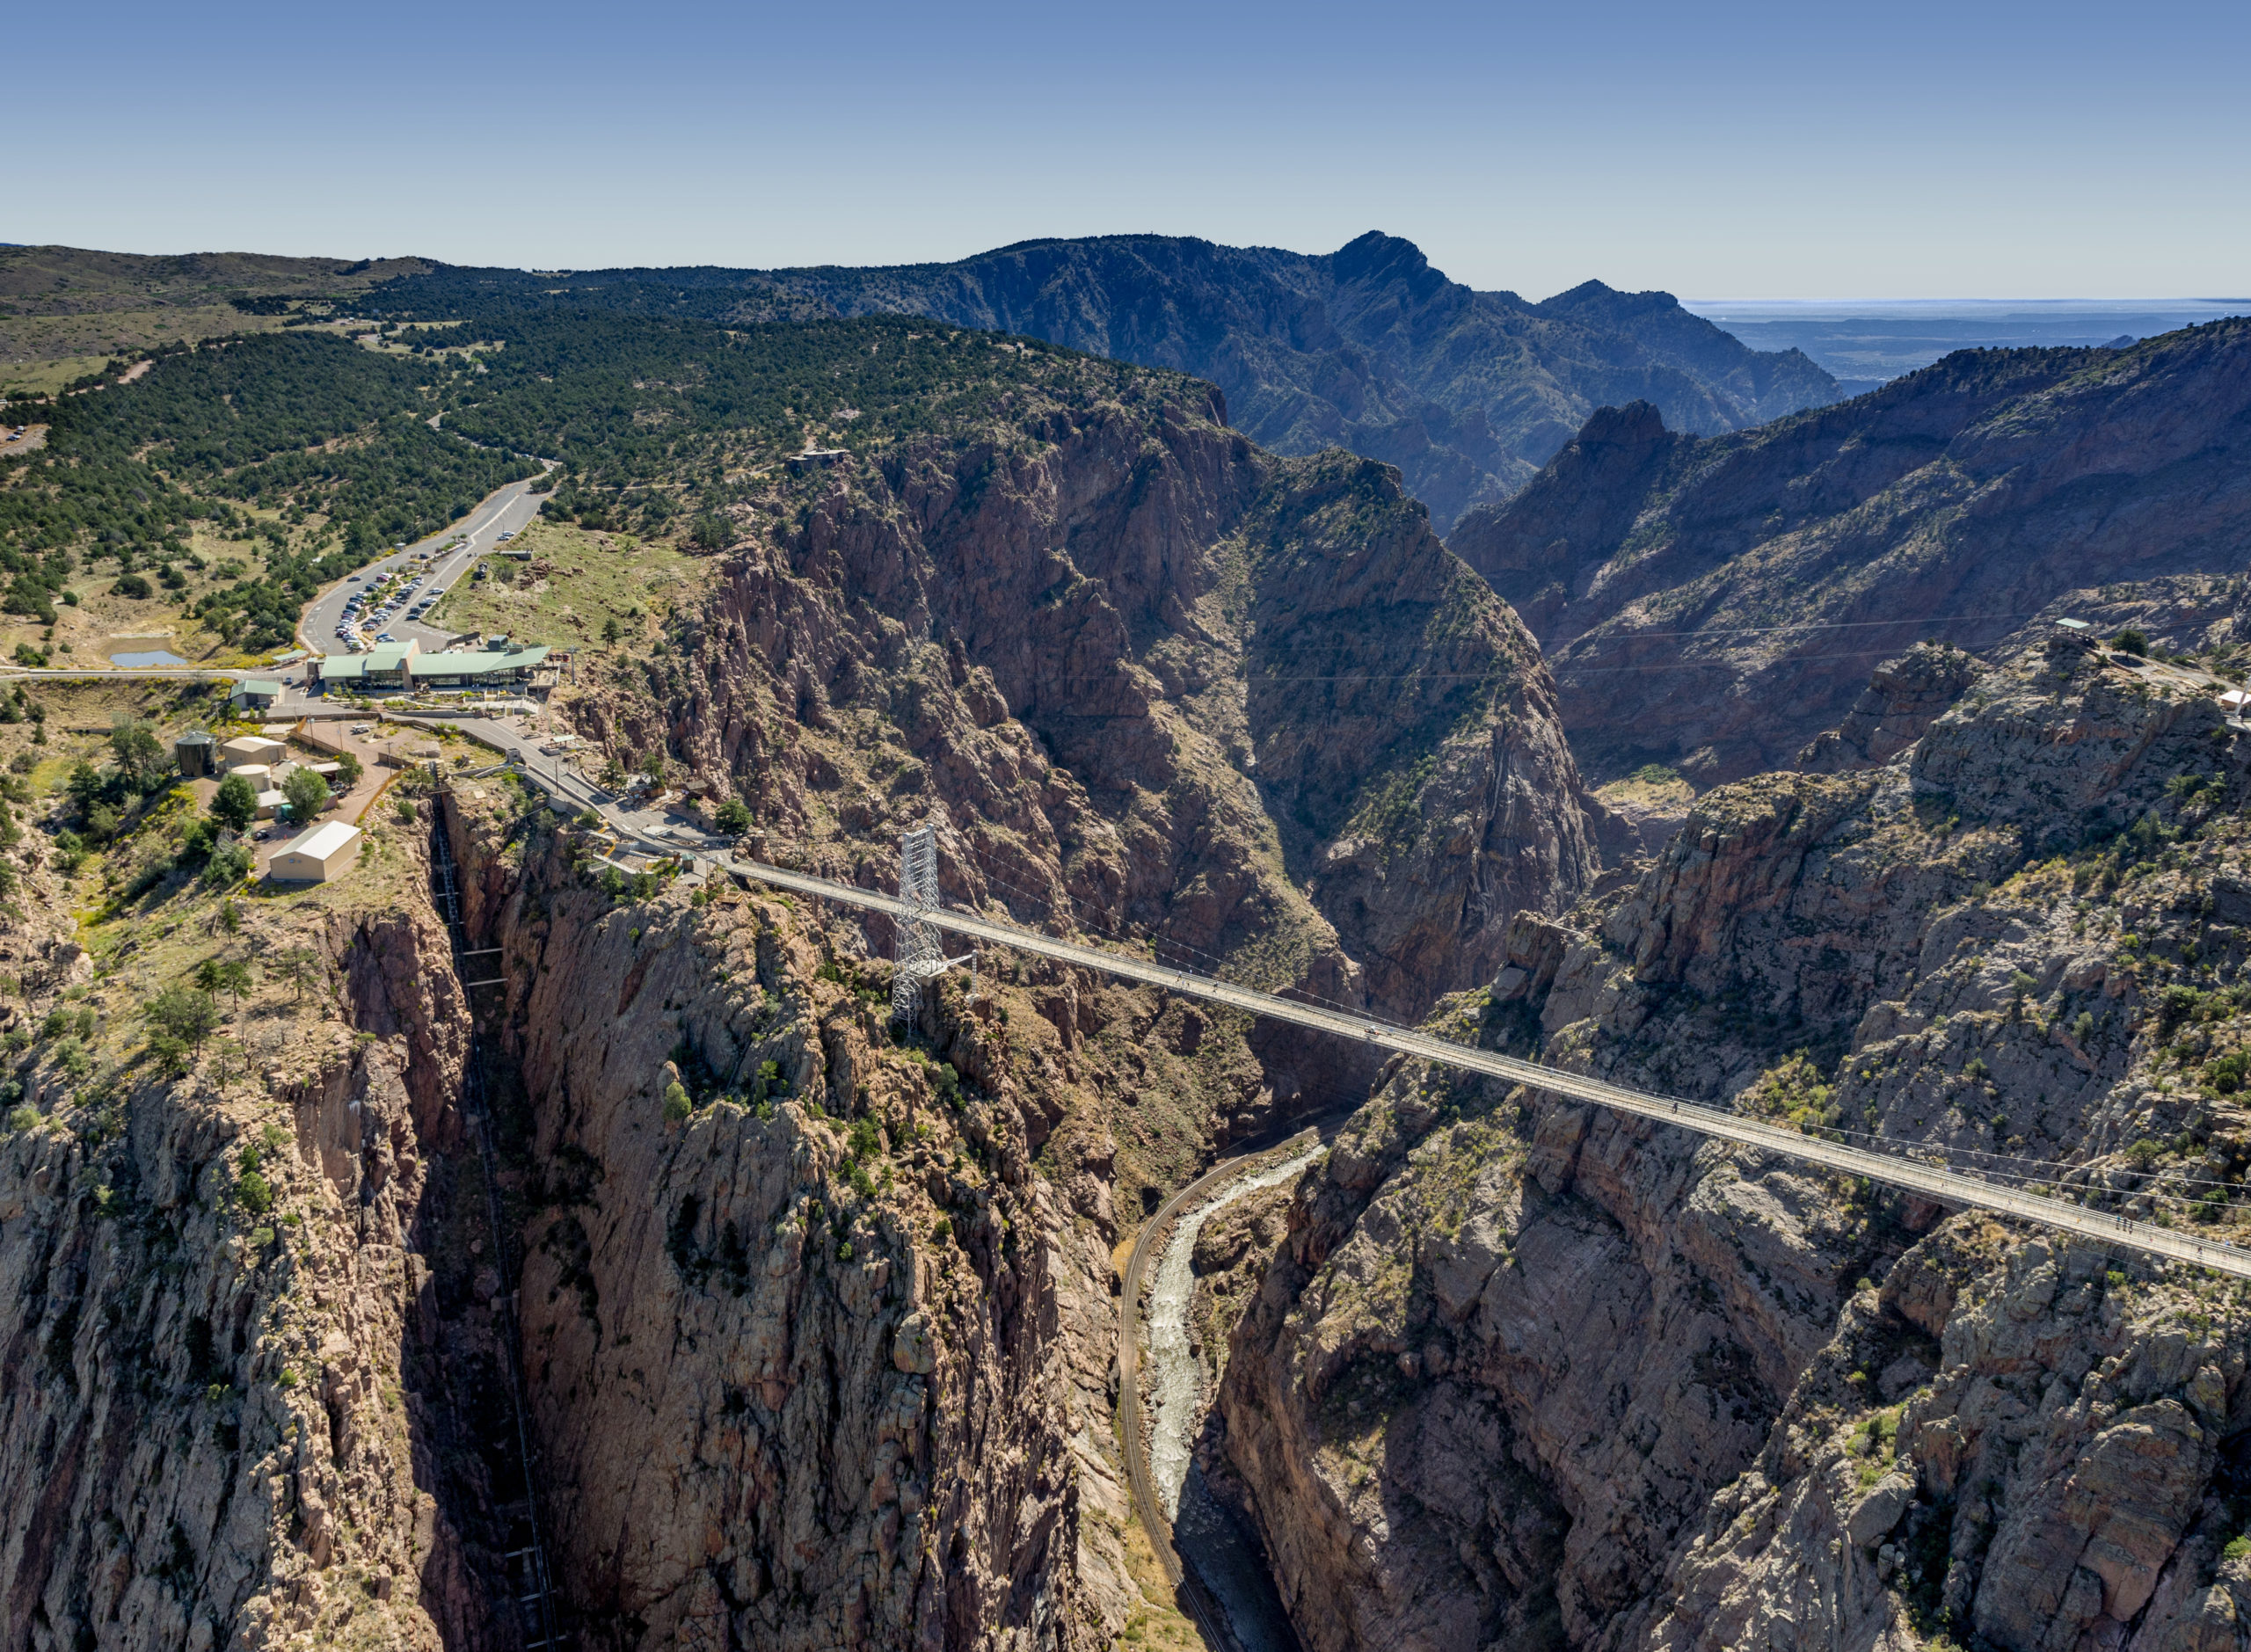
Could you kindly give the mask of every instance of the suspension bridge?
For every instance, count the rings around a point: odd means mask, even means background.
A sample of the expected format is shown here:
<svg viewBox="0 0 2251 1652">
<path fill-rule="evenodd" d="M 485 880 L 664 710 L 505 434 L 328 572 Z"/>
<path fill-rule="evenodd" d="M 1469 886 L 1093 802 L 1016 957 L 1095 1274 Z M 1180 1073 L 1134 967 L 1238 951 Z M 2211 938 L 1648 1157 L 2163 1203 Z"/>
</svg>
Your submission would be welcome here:
<svg viewBox="0 0 2251 1652">
<path fill-rule="evenodd" d="M 945 906 L 937 899 L 934 848 L 928 827 L 908 834 L 902 847 L 901 898 L 730 855 L 719 857 L 720 866 L 779 890 L 886 914 L 899 925 L 902 980 L 895 989 L 895 1007 L 905 1015 L 919 1003 L 922 985 L 950 964 L 932 930 L 1025 952 L 1461 1070 L 1482 1074 L 1909 1191 L 1949 1207 L 1980 1209 L 2108 1246 L 2251 1280 L 2251 1250 L 2120 1214 L 2101 1212 L 2027 1188 L 2026 1182 L 2053 1183 L 2067 1168 L 2048 1167 L 2048 1174 L 1953 1168 L 1933 1144 L 1893 1139 L 1866 1147 L 1832 1140 L 1707 1104 L 1657 1095 L 1463 1044 L 1361 1014 L 1288 999 L 1148 959 L 1067 941 Z"/>
</svg>

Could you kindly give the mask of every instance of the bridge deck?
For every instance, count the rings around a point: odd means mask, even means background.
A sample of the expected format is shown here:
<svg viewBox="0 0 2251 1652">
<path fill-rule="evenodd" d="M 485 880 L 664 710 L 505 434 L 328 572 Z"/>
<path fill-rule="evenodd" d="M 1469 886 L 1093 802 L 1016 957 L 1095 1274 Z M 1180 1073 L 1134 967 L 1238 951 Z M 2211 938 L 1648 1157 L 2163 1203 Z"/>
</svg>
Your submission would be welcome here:
<svg viewBox="0 0 2251 1652">
<path fill-rule="evenodd" d="M 2251 1251 L 1992 1183 L 1978 1176 L 1827 1140 L 1702 1104 L 1656 1095 L 1531 1062 L 1455 1044 L 1373 1018 L 1285 999 L 1156 963 L 1069 942 L 953 910 L 926 909 L 922 921 L 947 930 L 1415 1056 L 1545 1090 L 1912 1191 L 1947 1204 L 1984 1209 L 2116 1247 L 2251 1279 Z M 773 886 L 898 916 L 908 913 L 901 902 L 879 893 L 731 856 L 720 863 Z"/>
</svg>

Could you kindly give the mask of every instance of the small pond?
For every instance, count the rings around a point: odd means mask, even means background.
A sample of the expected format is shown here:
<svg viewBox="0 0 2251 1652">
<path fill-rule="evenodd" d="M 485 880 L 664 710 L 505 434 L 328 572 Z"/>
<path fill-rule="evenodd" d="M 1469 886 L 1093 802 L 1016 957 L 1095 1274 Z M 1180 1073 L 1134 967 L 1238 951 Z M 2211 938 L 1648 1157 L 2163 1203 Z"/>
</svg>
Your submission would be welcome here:
<svg viewBox="0 0 2251 1652">
<path fill-rule="evenodd" d="M 157 650 L 113 654 L 110 658 L 113 666 L 127 669 L 158 666 L 184 666 L 190 663 L 168 651 Z"/>
</svg>

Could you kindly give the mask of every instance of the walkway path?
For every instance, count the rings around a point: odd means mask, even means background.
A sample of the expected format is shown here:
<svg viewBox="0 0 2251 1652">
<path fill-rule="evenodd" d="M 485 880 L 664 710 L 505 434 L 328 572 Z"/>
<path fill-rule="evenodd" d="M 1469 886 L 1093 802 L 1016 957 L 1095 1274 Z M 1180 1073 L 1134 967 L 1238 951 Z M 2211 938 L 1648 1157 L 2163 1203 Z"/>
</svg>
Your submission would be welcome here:
<svg viewBox="0 0 2251 1652">
<path fill-rule="evenodd" d="M 1913 1191 L 1946 1205 L 1976 1208 L 2021 1219 L 2114 1247 L 2251 1279 L 2251 1250 L 2082 1207 L 1973 1175 L 1871 1149 L 1845 1146 L 1705 1104 L 1659 1095 L 1467 1046 L 1347 1011 L 1332 1010 L 1239 986 L 1195 973 L 950 910 L 914 913 L 890 896 L 723 855 L 719 864 L 774 886 L 902 917 L 920 916 L 937 928 L 1361 1042 L 1690 1130 L 1701 1134 Z M 1900 1151 L 1937 1152 L 1921 1144 L 1901 1142 Z"/>
</svg>

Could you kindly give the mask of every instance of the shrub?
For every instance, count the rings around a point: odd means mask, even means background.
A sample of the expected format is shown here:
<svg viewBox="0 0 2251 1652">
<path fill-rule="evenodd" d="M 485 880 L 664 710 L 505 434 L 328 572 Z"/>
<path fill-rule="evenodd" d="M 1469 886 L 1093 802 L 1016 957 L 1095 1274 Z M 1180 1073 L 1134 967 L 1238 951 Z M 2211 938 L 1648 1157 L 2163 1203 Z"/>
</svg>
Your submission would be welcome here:
<svg viewBox="0 0 2251 1652">
<path fill-rule="evenodd" d="M 720 804 L 715 811 L 715 822 L 722 832 L 737 835 L 748 829 L 753 823 L 753 816 L 748 807 L 739 800 L 731 798 Z"/>
<path fill-rule="evenodd" d="M 115 581 L 112 588 L 112 593 L 135 600 L 145 600 L 152 596 L 152 588 L 149 581 L 138 573 L 127 572 Z"/>
<path fill-rule="evenodd" d="M 237 1183 L 237 1196 L 243 1207 L 255 1216 L 263 1216 L 273 1208 L 273 1197 L 271 1186 L 260 1172 L 255 1169 L 242 1171 Z"/>
<path fill-rule="evenodd" d="M 2251 1070 L 2251 1056 L 2242 1052 L 2236 1052 L 2208 1064 L 2205 1069 L 2205 1079 L 2216 1093 L 2225 1095 L 2235 1094 L 2242 1088 L 2247 1072 Z"/>
<path fill-rule="evenodd" d="M 2251 1535 L 2239 1534 L 2229 1540 L 2223 1549 L 2221 1556 L 2223 1562 L 2233 1562 L 2251 1554 Z"/>
<path fill-rule="evenodd" d="M 229 775 L 220 782 L 210 805 L 211 816 L 229 829 L 237 832 L 244 830 L 255 817 L 257 811 L 257 796 L 248 779 L 240 775 Z"/>
<path fill-rule="evenodd" d="M 2149 644 L 2145 634 L 2138 630 L 2130 628 L 2122 630 L 2112 638 L 2111 644 L 2117 651 L 2139 657 L 2146 657 L 2149 652 Z"/>
<path fill-rule="evenodd" d="M 19 1104 L 11 1109 L 8 1115 L 8 1126 L 11 1131 L 18 1132 L 33 1129 L 41 1122 L 42 1116 L 35 1107 Z"/>
<path fill-rule="evenodd" d="M 254 855 L 248 845 L 238 842 L 214 850 L 206 863 L 203 873 L 203 881 L 215 888 L 227 888 L 237 885 L 249 877 L 254 866 Z"/>
<path fill-rule="evenodd" d="M 83 840 L 75 833 L 66 829 L 56 833 L 50 858 L 51 863 L 58 873 L 67 877 L 76 874 L 86 859 L 86 852 Z"/>
<path fill-rule="evenodd" d="M 668 1123 L 679 1123 L 688 1118 L 694 1110 L 692 1100 L 683 1085 L 676 1081 L 667 1085 L 664 1094 L 664 1116 Z"/>
</svg>

